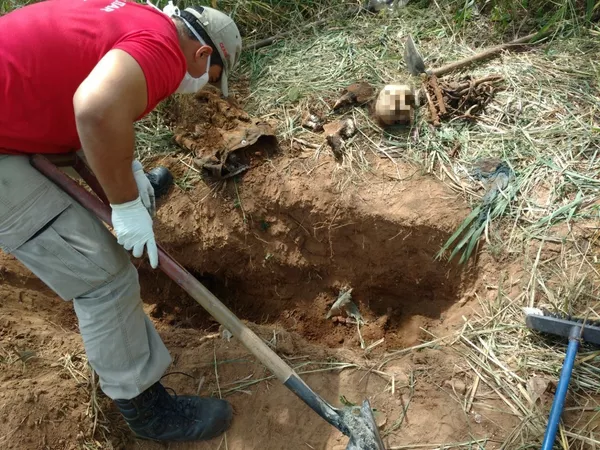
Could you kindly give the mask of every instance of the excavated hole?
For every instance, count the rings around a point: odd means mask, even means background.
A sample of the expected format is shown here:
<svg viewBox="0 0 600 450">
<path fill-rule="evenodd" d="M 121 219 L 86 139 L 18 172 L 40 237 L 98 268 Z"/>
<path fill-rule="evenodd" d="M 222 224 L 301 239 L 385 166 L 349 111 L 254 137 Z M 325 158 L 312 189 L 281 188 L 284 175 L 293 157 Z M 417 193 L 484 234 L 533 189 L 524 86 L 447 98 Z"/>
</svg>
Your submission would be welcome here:
<svg viewBox="0 0 600 450">
<path fill-rule="evenodd" d="M 409 346 L 431 337 L 423 331 L 445 323 L 445 313 L 477 279 L 476 270 L 436 261 L 435 255 L 456 228 L 455 213 L 464 213 L 464 208 L 449 200 L 448 192 L 427 178 L 406 180 L 400 189 L 395 181 L 384 189 L 385 179 L 374 178 L 360 188 L 345 185 L 333 180 L 336 169 L 325 154 L 317 161 L 312 154 L 281 141 L 276 157 L 267 162 L 260 155 L 241 181 L 234 179 L 219 184 L 206 181 L 187 195 L 173 195 L 165 202 L 159 228 L 159 239 L 167 241 L 169 250 L 188 270 L 205 282 L 209 289 L 243 320 L 296 332 L 309 340 L 333 347 L 355 347 L 360 344 L 356 325 L 341 317 L 325 318 L 344 286 L 352 287 L 352 298 L 366 322 L 361 330 L 366 346 L 385 337 L 383 348 Z M 248 114 L 213 93 L 207 92 L 198 96 L 187 97 L 172 106 L 171 113 L 180 143 L 196 157 L 210 156 L 223 146 L 224 137 L 252 134 Z M 160 272 L 150 272 L 143 281 L 145 301 L 153 305 L 151 315 L 176 327 L 192 327 L 213 331 L 220 328 L 199 305 Z M 184 166 L 176 158 L 173 164 L 175 175 L 183 175 Z"/>
<path fill-rule="evenodd" d="M 326 315 L 344 286 L 351 286 L 353 299 L 367 323 L 360 329 L 366 345 L 385 337 L 383 348 L 396 348 L 413 345 L 430 336 L 421 329 L 444 323 L 446 310 L 461 297 L 476 279 L 476 270 L 435 260 L 435 255 L 449 234 L 432 228 L 404 226 L 380 216 L 351 217 L 350 211 L 346 221 L 342 216 L 340 223 L 347 225 L 306 234 L 288 212 L 272 215 L 269 229 L 253 240 L 249 232 L 240 239 L 229 239 L 218 248 L 199 249 L 192 244 L 177 249 L 172 253 L 195 276 L 241 319 L 259 324 L 266 324 L 297 332 L 307 339 L 332 347 L 355 347 L 360 344 L 356 325 L 343 318 L 325 319 Z M 202 308 L 181 289 L 160 272 L 146 272 L 142 281 L 144 300 L 153 305 L 150 315 L 175 327 L 194 328 L 215 332 L 220 327 Z M 308 217 L 315 212 L 305 211 Z"/>
</svg>

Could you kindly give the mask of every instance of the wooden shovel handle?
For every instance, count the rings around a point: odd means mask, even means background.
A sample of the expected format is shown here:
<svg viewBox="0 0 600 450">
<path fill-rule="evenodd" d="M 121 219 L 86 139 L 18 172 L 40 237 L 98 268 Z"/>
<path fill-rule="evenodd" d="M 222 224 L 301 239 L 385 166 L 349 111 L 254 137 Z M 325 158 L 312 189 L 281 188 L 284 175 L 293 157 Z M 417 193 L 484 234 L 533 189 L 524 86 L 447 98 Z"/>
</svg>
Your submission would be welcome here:
<svg viewBox="0 0 600 450">
<path fill-rule="evenodd" d="M 158 244 L 159 264 L 160 269 L 181 287 L 236 338 L 253 354 L 283 383 L 295 374 L 291 368 L 253 332 L 246 326 L 221 302 L 192 275 L 178 263 Z M 31 164 L 55 183 L 83 206 L 108 225 L 112 225 L 110 207 L 82 187 L 62 172 L 44 156 L 35 154 L 31 159 Z"/>
<path fill-rule="evenodd" d="M 544 33 L 534 33 L 520 38 L 507 43 L 490 48 L 472 56 L 464 58 L 435 69 L 432 69 L 428 72 L 439 77 L 455 70 L 460 69 L 480 60 L 488 58 L 508 48 L 525 43 L 534 43 L 548 36 L 552 32 L 548 31 Z"/>
</svg>

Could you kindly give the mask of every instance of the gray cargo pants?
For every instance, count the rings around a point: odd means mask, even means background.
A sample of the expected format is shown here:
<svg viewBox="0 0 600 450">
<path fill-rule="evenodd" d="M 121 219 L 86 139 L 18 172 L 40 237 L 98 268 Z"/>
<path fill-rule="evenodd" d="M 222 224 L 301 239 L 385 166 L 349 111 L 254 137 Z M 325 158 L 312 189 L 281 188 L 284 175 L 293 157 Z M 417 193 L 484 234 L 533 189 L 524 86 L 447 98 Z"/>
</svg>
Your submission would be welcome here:
<svg viewBox="0 0 600 450">
<path fill-rule="evenodd" d="M 117 242 L 115 238 L 99 220 L 30 165 L 28 157 L 0 154 L 0 250 L 13 255 L 64 300 L 72 300 L 90 365 L 98 374 L 103 392 L 112 399 L 131 399 L 159 380 L 171 362 L 170 355 L 150 320 L 143 311 L 137 270 L 130 260 L 129 255 Z"/>
</svg>

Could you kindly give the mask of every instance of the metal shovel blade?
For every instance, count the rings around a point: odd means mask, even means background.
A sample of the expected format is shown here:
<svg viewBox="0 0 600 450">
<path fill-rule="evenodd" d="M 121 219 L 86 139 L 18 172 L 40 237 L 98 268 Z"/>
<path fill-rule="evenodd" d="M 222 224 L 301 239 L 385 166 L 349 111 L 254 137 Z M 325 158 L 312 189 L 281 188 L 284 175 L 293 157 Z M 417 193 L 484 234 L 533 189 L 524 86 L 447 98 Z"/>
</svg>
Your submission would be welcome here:
<svg viewBox="0 0 600 450">
<path fill-rule="evenodd" d="M 424 61 L 417 49 L 415 45 L 411 35 L 409 34 L 405 44 L 404 57 L 408 70 L 413 76 L 417 76 L 422 73 L 426 73 L 426 70 Z"/>
<path fill-rule="evenodd" d="M 350 438 L 346 450 L 385 450 L 370 404 L 369 400 L 364 400 L 362 406 L 352 406 L 341 408 L 335 408 L 318 395 L 301 379 L 295 373 L 283 384 L 293 392 L 321 417 L 340 431 Z"/>
<path fill-rule="evenodd" d="M 378 430 L 369 401 L 364 400 L 362 407 L 347 408 L 341 411 L 342 414 L 348 416 L 345 421 L 346 425 L 350 428 L 350 440 L 345 450 L 385 450 L 385 448 Z"/>
</svg>

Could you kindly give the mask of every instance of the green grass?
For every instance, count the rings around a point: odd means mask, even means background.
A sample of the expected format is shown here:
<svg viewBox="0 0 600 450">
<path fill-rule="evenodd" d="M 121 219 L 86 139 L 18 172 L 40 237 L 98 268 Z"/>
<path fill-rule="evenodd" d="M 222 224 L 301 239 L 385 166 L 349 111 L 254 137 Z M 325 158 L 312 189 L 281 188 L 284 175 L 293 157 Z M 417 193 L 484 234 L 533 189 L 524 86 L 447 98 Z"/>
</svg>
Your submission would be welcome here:
<svg viewBox="0 0 600 450">
<path fill-rule="evenodd" d="M 35 3 L 40 0 L 0 0 L 0 15 L 3 15 L 12 11 L 18 8 L 20 8 L 29 4 Z"/>
<path fill-rule="evenodd" d="M 599 0 L 499 0 L 486 2 L 470 0 L 459 0 L 452 2 L 447 2 L 451 5 L 452 18 L 459 27 L 464 28 L 477 21 L 481 15 L 486 15 L 493 23 L 496 28 L 502 30 L 513 31 L 517 28 L 522 30 L 530 28 L 543 29 L 566 21 L 570 21 L 583 26 L 588 25 L 592 22 L 598 20 L 600 4 Z"/>
<path fill-rule="evenodd" d="M 272 36 L 283 31 L 288 31 L 303 24 L 308 21 L 316 20 L 324 15 L 334 14 L 342 8 L 346 8 L 356 3 L 351 1 L 315 0 L 267 0 L 263 1 L 251 0 L 203 0 L 197 1 L 183 0 L 174 3 L 181 8 L 197 5 L 201 5 L 215 7 L 229 14 L 236 22 L 238 26 L 246 44 L 250 43 L 254 40 Z M 158 1 L 157 6 L 163 7 L 168 1 Z"/>
</svg>

